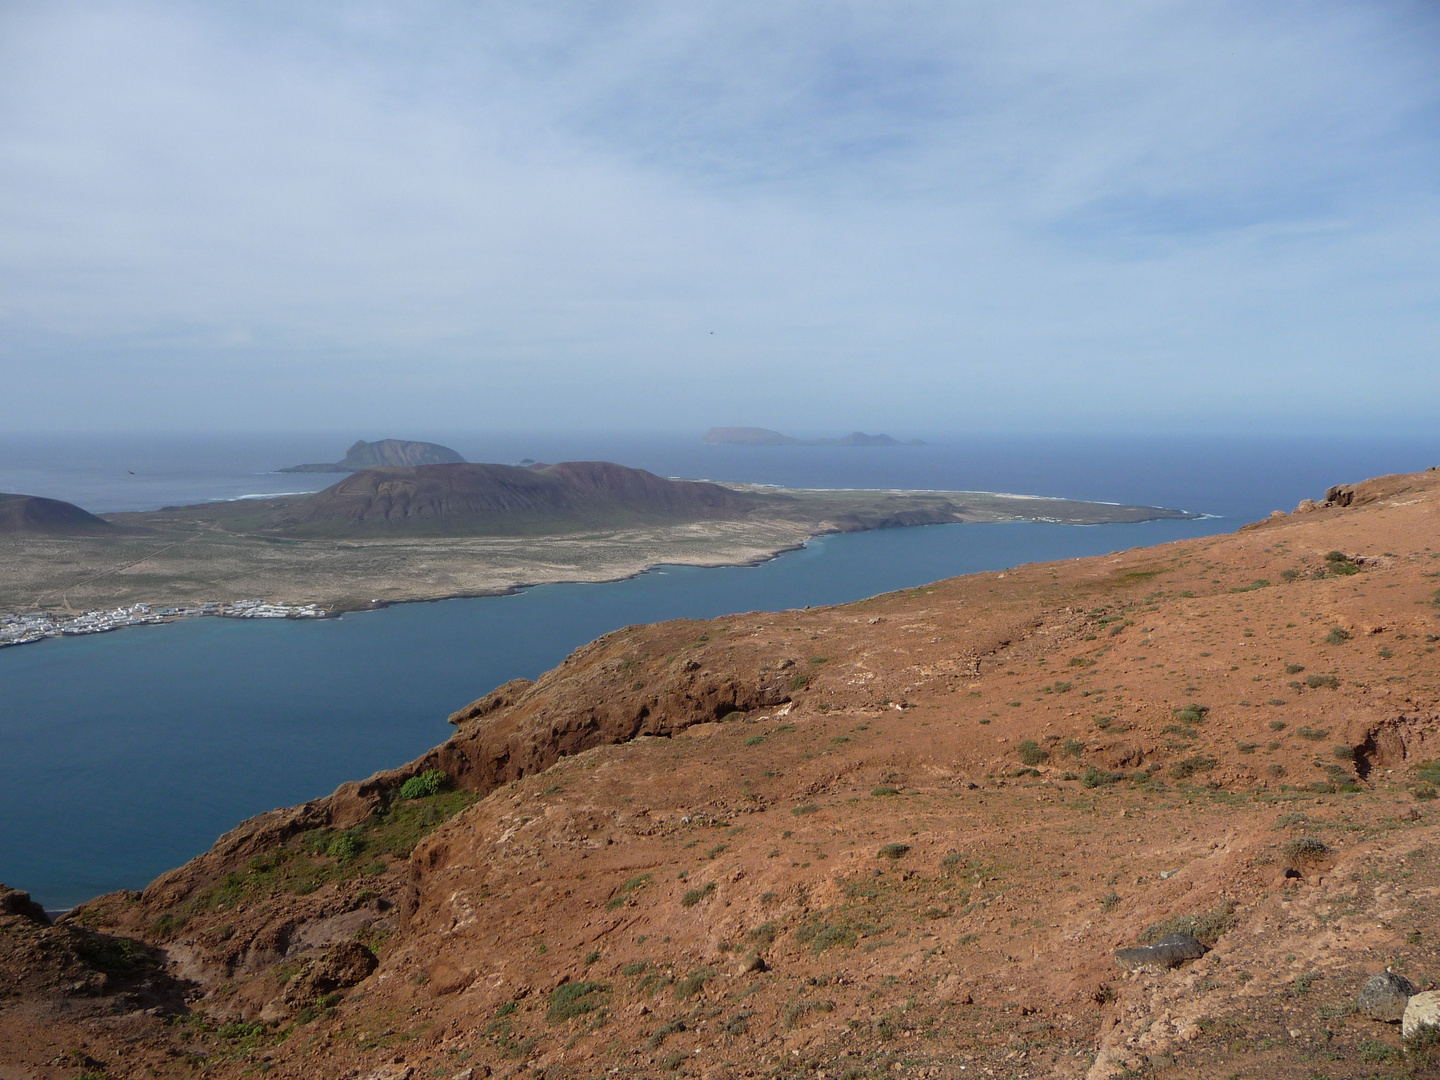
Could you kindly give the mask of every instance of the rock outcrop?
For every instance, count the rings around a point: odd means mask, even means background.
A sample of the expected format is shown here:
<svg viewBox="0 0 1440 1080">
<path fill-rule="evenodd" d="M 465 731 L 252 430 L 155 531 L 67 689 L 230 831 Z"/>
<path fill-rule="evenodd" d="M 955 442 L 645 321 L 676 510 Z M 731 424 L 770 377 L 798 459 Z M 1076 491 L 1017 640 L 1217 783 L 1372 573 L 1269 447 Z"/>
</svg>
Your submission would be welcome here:
<svg viewBox="0 0 1440 1080">
<path fill-rule="evenodd" d="M 1116 950 L 1115 957 L 1120 964 L 1130 970 L 1163 970 L 1176 967 L 1188 960 L 1200 959 L 1205 953 L 1205 947 L 1193 936 L 1185 933 L 1174 933 L 1163 937 L 1154 943 Z"/>
</svg>

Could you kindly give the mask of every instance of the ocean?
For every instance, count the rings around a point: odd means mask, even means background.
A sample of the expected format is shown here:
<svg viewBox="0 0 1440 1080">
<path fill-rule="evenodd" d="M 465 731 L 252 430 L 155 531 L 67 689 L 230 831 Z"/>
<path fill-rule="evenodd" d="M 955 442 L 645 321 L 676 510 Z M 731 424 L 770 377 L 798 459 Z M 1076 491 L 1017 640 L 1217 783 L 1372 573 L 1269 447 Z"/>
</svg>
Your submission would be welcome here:
<svg viewBox="0 0 1440 1080">
<path fill-rule="evenodd" d="M 951 576 L 1227 531 L 1343 482 L 1388 472 L 1413 471 L 1440 462 L 1440 440 L 958 438 L 921 447 L 706 447 L 693 436 L 430 435 L 475 461 L 611 459 L 669 475 L 802 486 L 975 489 L 1162 505 L 1208 515 L 1195 521 L 1076 527 L 1031 523 L 939 526 L 825 537 L 754 568 L 661 567 L 623 582 L 541 586 L 510 596 L 413 604 L 312 622 L 200 619 L 0 650 L 0 880 L 58 910 L 114 888 L 135 888 L 207 848 L 218 835 L 252 814 L 326 794 L 341 782 L 405 762 L 448 736 L 447 714 L 512 677 L 534 677 L 598 634 L 632 623 L 837 603 Z M 90 437 L 0 441 L 0 490 L 59 497 L 102 512 L 319 488 L 336 477 L 272 472 L 282 464 L 339 459 L 351 438 L 317 437 Z"/>
</svg>

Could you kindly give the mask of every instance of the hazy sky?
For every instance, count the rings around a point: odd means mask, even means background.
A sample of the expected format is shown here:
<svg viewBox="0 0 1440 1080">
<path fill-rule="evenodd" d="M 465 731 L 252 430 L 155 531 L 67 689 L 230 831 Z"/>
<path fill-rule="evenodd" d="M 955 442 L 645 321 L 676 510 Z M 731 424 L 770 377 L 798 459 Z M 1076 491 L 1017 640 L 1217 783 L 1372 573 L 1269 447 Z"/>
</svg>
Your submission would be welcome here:
<svg viewBox="0 0 1440 1080">
<path fill-rule="evenodd" d="M 401 435 L 453 429 L 586 427 L 684 430 L 750 422 L 795 431 L 1192 430 L 1434 430 L 1440 384 L 1440 5 L 1418 2 L 910 2 L 438 3 L 85 3 L 0 1 L 0 424 L 6 429 L 335 429 Z"/>
</svg>

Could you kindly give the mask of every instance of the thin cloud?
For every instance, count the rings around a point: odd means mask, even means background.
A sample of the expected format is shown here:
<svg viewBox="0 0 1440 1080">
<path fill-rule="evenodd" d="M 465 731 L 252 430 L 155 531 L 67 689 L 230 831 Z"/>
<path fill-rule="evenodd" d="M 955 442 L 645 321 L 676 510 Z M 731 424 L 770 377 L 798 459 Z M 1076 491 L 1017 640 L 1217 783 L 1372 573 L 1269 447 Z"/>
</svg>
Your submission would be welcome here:
<svg viewBox="0 0 1440 1080">
<path fill-rule="evenodd" d="M 26 428 L 53 416 L 101 427 L 184 427 L 222 401 L 224 426 L 473 425 L 501 398 L 507 423 L 706 427 L 718 417 L 808 428 L 877 424 L 915 429 L 1136 426 L 1423 422 L 1423 402 L 1439 391 L 1437 281 L 1440 80 L 1433 65 L 1440 23 L 1426 5 L 1139 3 L 1125 5 L 731 4 L 9 5 L 0 16 L 0 379 L 0 423 Z"/>
</svg>

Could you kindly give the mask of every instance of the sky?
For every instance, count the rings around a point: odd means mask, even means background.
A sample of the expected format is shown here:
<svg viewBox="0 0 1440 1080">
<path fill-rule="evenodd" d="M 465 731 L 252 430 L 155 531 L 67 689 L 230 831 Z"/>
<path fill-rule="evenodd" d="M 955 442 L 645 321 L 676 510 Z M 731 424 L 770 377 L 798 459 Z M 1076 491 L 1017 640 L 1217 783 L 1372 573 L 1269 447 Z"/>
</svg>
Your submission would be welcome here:
<svg viewBox="0 0 1440 1080">
<path fill-rule="evenodd" d="M 1433 433 L 1440 391 L 1440 8 L 1432 2 L 844 2 L 345 2 L 125 3 L 0 0 L 0 431 L 352 430 L 422 438 L 425 431 L 549 429 L 682 431 L 751 423 L 797 433 L 1150 432 Z"/>
</svg>

